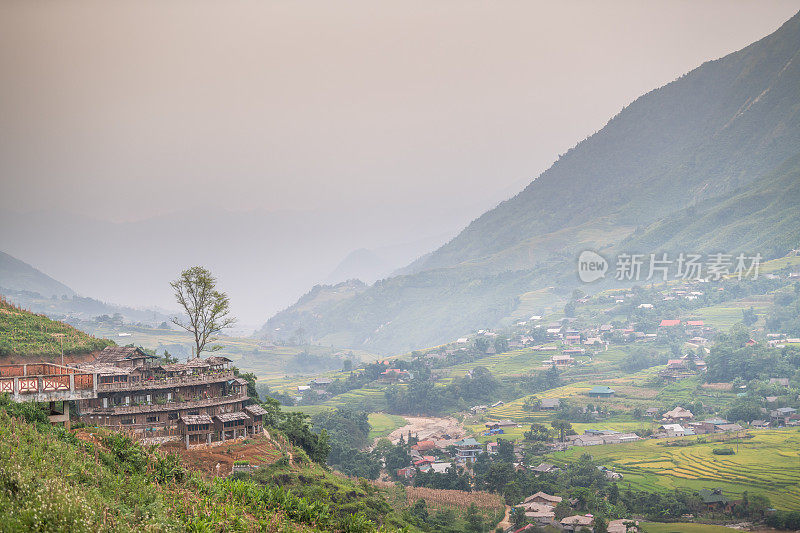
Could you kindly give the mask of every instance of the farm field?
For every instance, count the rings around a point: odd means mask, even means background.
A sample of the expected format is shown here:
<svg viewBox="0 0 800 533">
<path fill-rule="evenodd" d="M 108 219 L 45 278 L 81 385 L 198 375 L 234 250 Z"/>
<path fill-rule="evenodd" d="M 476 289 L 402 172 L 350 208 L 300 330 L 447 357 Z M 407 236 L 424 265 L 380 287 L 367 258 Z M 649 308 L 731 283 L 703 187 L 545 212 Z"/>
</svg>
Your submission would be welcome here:
<svg viewBox="0 0 800 533">
<path fill-rule="evenodd" d="M 498 354 L 489 355 L 468 363 L 463 363 L 446 368 L 447 374 L 440 382 L 448 383 L 454 378 L 464 376 L 466 372 L 480 366 L 485 367 L 497 377 L 527 373 L 533 370 L 541 370 L 543 362 L 559 351 L 545 352 L 536 351 L 529 349 L 520 349 Z"/>
<path fill-rule="evenodd" d="M 62 353 L 62 345 L 64 354 L 84 353 L 102 349 L 113 343 L 105 339 L 93 337 L 66 324 L 29 312 L 10 303 L 0 297 L 0 356 L 11 355 L 27 356 L 34 355 L 54 358 Z"/>
<path fill-rule="evenodd" d="M 572 448 L 566 451 L 552 454 L 551 458 L 556 461 L 572 461 L 585 452 L 624 475 L 624 483 L 645 490 L 673 490 L 679 488 L 698 490 L 704 488 L 719 488 L 737 498 L 745 491 L 762 494 L 768 497 L 774 507 L 781 509 L 800 509 L 800 429 L 785 430 L 768 430 L 747 432 L 754 437 L 740 440 L 738 453 L 731 456 L 719 456 L 712 453 L 713 448 L 721 446 L 717 441 L 686 446 L 664 446 L 665 440 L 647 440 L 628 444 L 595 446 L 588 448 Z M 677 441 L 697 442 L 699 437 L 686 437 Z M 736 448 L 736 442 L 729 442 L 726 446 Z"/>
<path fill-rule="evenodd" d="M 665 523 L 643 522 L 640 524 L 644 533 L 729 533 L 742 530 L 717 525 L 690 523 Z"/>
<path fill-rule="evenodd" d="M 743 311 L 752 307 L 759 318 L 763 319 L 772 303 L 772 296 L 762 296 L 726 302 L 713 306 L 691 310 L 691 318 L 696 319 L 703 320 L 706 325 L 723 331 L 730 329 L 734 325 L 742 321 Z"/>
<path fill-rule="evenodd" d="M 522 427 L 504 428 L 504 433 L 500 435 L 486 436 L 482 434 L 486 429 L 484 423 L 468 424 L 464 427 L 473 434 L 477 440 L 483 443 L 495 441 L 498 437 L 507 440 L 513 440 L 522 439 L 532 423 L 539 423 L 549 427 L 553 418 L 552 414 L 541 413 L 542 416 L 538 417 L 530 422 L 523 422 L 518 425 Z M 619 416 L 613 418 L 592 423 L 572 423 L 572 428 L 580 435 L 587 429 L 610 430 L 624 432 L 632 432 L 642 429 L 649 429 L 659 424 L 648 421 L 633 420 L 628 417 Z M 540 413 L 532 413 L 535 415 Z"/>
<path fill-rule="evenodd" d="M 407 420 L 401 416 L 388 414 L 379 412 L 369 413 L 368 418 L 371 428 L 369 434 L 370 441 L 374 441 L 374 439 L 384 437 L 388 435 L 396 429 L 404 426 L 407 424 Z"/>
</svg>

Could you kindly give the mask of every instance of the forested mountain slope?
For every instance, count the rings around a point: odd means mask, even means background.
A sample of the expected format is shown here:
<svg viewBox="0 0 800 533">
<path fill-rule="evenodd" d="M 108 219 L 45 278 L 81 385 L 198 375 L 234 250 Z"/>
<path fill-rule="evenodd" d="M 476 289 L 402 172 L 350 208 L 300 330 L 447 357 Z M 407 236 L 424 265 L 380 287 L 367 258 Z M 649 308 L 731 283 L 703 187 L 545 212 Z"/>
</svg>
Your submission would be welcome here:
<svg viewBox="0 0 800 533">
<path fill-rule="evenodd" d="M 4 289 L 9 289 L 15 291 L 25 291 L 34 292 L 48 298 L 54 296 L 60 297 L 65 296 L 71 297 L 75 294 L 73 290 L 62 283 L 48 276 L 32 266 L 9 255 L 0 251 L 0 292 Z"/>
<path fill-rule="evenodd" d="M 264 336 L 301 327 L 315 340 L 393 353 L 445 341 L 477 328 L 491 327 L 512 314 L 524 292 L 552 286 L 566 294 L 577 282 L 574 263 L 581 250 L 621 251 L 623 246 L 642 252 L 691 246 L 697 252 L 748 250 L 777 257 L 797 247 L 796 214 L 797 156 L 800 151 L 800 13 L 774 33 L 734 54 L 706 63 L 672 83 L 640 97 L 595 134 L 578 144 L 519 194 L 478 218 L 450 242 L 405 270 L 406 275 L 391 277 L 345 299 L 318 301 L 311 298 L 274 316 L 261 332 Z"/>
</svg>

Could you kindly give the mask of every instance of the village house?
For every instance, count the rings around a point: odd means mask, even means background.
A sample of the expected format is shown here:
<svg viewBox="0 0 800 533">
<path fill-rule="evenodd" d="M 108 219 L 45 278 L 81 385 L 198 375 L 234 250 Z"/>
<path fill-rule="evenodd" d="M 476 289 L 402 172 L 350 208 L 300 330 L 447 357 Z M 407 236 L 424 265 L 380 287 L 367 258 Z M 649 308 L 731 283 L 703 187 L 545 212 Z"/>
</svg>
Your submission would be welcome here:
<svg viewBox="0 0 800 533">
<path fill-rule="evenodd" d="M 580 344 L 580 335 L 566 335 L 564 338 L 564 344 L 567 345 L 573 345 Z"/>
<path fill-rule="evenodd" d="M 659 427 L 659 429 L 666 437 L 681 437 L 687 435 L 687 431 L 682 425 L 678 424 L 665 424 Z"/>
<path fill-rule="evenodd" d="M 731 512 L 736 502 L 725 496 L 721 489 L 717 488 L 711 489 L 704 489 L 698 490 L 698 494 L 705 505 L 708 509 L 721 511 L 727 513 Z"/>
<path fill-rule="evenodd" d="M 540 408 L 543 410 L 556 410 L 560 408 L 560 399 L 556 398 L 544 398 L 540 400 Z"/>
<path fill-rule="evenodd" d="M 789 407 L 783 407 L 770 411 L 770 416 L 771 420 L 779 424 L 787 425 L 791 417 L 795 414 L 797 410 L 793 408 Z"/>
<path fill-rule="evenodd" d="M 529 502 L 517 505 L 516 507 L 524 510 L 525 517 L 530 520 L 541 526 L 548 525 L 553 525 L 555 521 L 555 515 L 553 506 L 535 502 Z"/>
<path fill-rule="evenodd" d="M 412 377 L 408 371 L 394 368 L 389 368 L 382 372 L 379 377 L 380 381 L 388 382 L 399 381 L 403 381 Z"/>
<path fill-rule="evenodd" d="M 524 499 L 524 504 L 528 504 L 533 503 L 546 505 L 551 507 L 555 507 L 562 501 L 562 497 L 548 494 L 540 491 Z"/>
<path fill-rule="evenodd" d="M 679 406 L 676 406 L 673 410 L 665 412 L 662 417 L 663 420 L 673 422 L 682 422 L 694 419 L 694 416 L 690 411 Z"/>
<path fill-rule="evenodd" d="M 437 449 L 436 441 L 432 440 L 422 440 L 411 446 L 411 449 L 418 452 L 423 452 L 432 450 Z"/>
<path fill-rule="evenodd" d="M 591 397 L 602 398 L 610 398 L 614 396 L 615 391 L 607 386 L 595 386 L 586 393 Z"/>
<path fill-rule="evenodd" d="M 549 360 L 544 363 L 544 366 L 549 366 L 554 365 L 557 367 L 567 367 L 574 364 L 575 360 L 572 356 L 568 355 L 553 355 Z"/>
<path fill-rule="evenodd" d="M 472 437 L 469 437 L 457 442 L 453 445 L 456 447 L 456 461 L 461 464 L 471 464 L 476 461 L 479 453 L 481 452 L 482 448 L 481 444 Z"/>
<path fill-rule="evenodd" d="M 586 531 L 593 533 L 594 529 L 593 527 L 594 521 L 594 516 L 586 514 L 588 515 L 576 515 L 564 518 L 560 522 L 563 531 L 569 532 Z"/>
<path fill-rule="evenodd" d="M 560 468 L 550 463 L 543 462 L 535 467 L 531 468 L 532 471 L 537 474 L 551 474 L 559 472 Z"/>
<path fill-rule="evenodd" d="M 244 409 L 251 403 L 247 394 L 247 381 L 237 377 L 229 367 L 230 360 L 224 357 L 193 358 L 184 363 L 153 365 L 153 358 L 136 347 L 106 347 L 92 362 L 79 365 L 79 370 L 97 375 L 97 397 L 77 401 L 79 419 L 87 425 L 122 428 L 142 438 L 182 439 L 187 445 L 205 444 L 260 433 L 263 429 L 262 416 L 267 412 L 255 405 L 249 414 Z"/>
<path fill-rule="evenodd" d="M 485 426 L 488 430 L 510 428 L 517 427 L 517 423 L 510 420 L 502 420 L 500 421 L 494 421 L 486 422 Z"/>
</svg>

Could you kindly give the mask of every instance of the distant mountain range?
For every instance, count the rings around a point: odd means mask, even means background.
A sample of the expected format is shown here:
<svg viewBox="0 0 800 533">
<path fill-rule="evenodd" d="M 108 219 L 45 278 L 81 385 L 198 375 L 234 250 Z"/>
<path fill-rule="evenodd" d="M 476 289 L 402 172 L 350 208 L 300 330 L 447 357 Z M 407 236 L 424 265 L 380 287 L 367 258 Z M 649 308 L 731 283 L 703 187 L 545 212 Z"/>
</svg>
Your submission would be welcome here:
<svg viewBox="0 0 800 533">
<path fill-rule="evenodd" d="M 46 297 L 59 297 L 63 296 L 72 297 L 75 293 L 72 289 L 28 264 L 0 251 L 0 293 L 5 289 L 34 292 Z"/>
<path fill-rule="evenodd" d="M 608 122 L 603 129 L 576 145 L 521 192 L 478 218 L 447 244 L 411 264 L 404 272 L 344 298 L 314 300 L 307 295 L 302 306 L 295 305 L 269 319 L 261 334 L 302 329 L 320 343 L 335 338 L 339 343 L 384 352 L 397 352 L 446 341 L 474 329 L 501 324 L 515 313 L 523 294 L 550 286 L 565 294 L 577 284 L 575 261 L 581 250 L 590 249 L 613 253 L 627 250 L 644 252 L 690 248 L 694 251 L 758 252 L 768 257 L 780 256 L 800 244 L 799 206 L 800 132 L 800 13 L 769 36 L 731 55 L 706 63 L 673 82 L 640 97 Z"/>
<path fill-rule="evenodd" d="M 118 313 L 126 323 L 158 324 L 169 319 L 167 314 L 151 309 L 139 309 L 111 304 L 88 297 L 81 297 L 69 287 L 45 274 L 36 268 L 3 252 L 0 252 L 0 294 L 9 301 L 26 309 L 57 319 L 66 319 L 91 320 L 100 315 L 113 316 Z"/>
</svg>

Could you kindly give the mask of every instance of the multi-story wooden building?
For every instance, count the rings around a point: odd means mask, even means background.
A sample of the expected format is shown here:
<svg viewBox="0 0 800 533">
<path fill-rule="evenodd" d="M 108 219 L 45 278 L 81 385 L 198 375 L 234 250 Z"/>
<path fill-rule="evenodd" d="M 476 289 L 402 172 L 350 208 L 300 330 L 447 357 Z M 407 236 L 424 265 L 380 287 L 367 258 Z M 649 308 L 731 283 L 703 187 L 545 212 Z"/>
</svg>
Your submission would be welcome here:
<svg viewBox="0 0 800 533">
<path fill-rule="evenodd" d="M 250 405 L 246 381 L 235 376 L 229 366 L 230 360 L 224 357 L 194 358 L 185 363 L 167 364 L 155 364 L 152 357 L 133 347 L 108 347 L 92 363 L 81 365 L 81 371 L 97 375 L 96 398 L 78 401 L 78 410 L 81 421 L 91 426 L 108 426 L 129 430 L 144 437 L 167 436 L 180 436 L 188 445 L 205 444 L 263 432 L 263 416 L 266 412 L 260 405 Z"/>
</svg>

